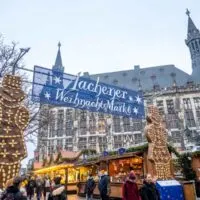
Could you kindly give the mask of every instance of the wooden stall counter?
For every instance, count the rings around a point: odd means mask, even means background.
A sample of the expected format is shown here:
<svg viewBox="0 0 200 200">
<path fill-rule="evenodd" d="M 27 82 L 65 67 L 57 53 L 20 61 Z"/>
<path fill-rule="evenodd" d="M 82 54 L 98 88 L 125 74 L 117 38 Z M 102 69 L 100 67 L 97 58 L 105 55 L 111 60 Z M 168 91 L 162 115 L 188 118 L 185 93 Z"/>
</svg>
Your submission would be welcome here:
<svg viewBox="0 0 200 200">
<path fill-rule="evenodd" d="M 78 188 L 77 187 L 77 183 L 68 183 L 66 186 L 67 193 L 70 194 L 77 194 Z"/>
</svg>

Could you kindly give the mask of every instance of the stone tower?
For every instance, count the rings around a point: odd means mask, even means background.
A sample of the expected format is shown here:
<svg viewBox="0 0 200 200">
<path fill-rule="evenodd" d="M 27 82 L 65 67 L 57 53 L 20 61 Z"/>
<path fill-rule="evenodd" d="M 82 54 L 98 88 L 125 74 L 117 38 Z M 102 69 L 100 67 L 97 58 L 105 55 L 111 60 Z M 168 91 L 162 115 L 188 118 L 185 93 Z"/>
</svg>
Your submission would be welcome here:
<svg viewBox="0 0 200 200">
<path fill-rule="evenodd" d="M 191 79 L 196 83 L 200 83 L 200 77 L 199 79 L 200 69 L 200 33 L 198 29 L 196 27 L 190 16 L 190 13 L 188 9 L 187 9 L 186 13 L 188 17 L 188 23 L 187 38 L 185 41 L 186 44 L 189 48 L 191 56 L 192 64 L 192 70 Z"/>
</svg>

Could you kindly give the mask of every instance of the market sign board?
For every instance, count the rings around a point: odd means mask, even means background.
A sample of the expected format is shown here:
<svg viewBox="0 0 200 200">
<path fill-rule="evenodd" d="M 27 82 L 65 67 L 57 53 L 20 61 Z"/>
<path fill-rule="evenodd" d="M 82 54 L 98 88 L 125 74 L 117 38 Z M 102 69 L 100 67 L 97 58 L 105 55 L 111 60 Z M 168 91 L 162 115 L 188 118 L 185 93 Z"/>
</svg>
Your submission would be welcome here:
<svg viewBox="0 0 200 200">
<path fill-rule="evenodd" d="M 93 112 L 100 112 L 109 114 L 114 115 L 122 116 L 140 119 L 144 117 L 144 106 L 143 97 L 141 92 L 134 91 L 100 82 L 99 77 L 95 80 L 90 78 L 78 75 L 77 76 L 63 73 L 49 69 L 36 66 L 35 65 L 34 70 L 32 97 L 33 101 L 39 102 L 42 104 L 49 104 L 57 106 L 64 106 L 73 108 L 78 109 L 87 110 Z"/>
</svg>

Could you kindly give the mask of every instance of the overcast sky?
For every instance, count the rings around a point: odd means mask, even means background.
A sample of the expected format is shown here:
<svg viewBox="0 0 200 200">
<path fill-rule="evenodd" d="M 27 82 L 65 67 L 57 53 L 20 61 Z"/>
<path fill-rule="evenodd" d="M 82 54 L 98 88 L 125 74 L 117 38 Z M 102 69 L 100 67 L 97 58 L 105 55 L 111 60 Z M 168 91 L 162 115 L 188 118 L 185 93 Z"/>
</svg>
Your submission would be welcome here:
<svg viewBox="0 0 200 200">
<path fill-rule="evenodd" d="M 26 56 L 24 60 L 27 67 L 32 69 L 34 65 L 39 65 L 50 68 L 54 64 L 57 51 L 57 44 L 59 40 L 62 44 L 61 49 L 62 57 L 65 68 L 65 72 L 74 74 L 87 71 L 92 74 L 119 70 L 132 69 L 135 65 L 139 65 L 143 68 L 153 66 L 169 64 L 173 64 L 186 72 L 191 73 L 191 61 L 189 51 L 184 41 L 187 34 L 187 17 L 185 13 L 187 7 L 191 12 L 191 16 L 196 26 L 200 28 L 200 1 L 198 0 L 129 0 L 34 0 L 30 1 L 24 0 L 0 0 L 1 5 L 0 18 L 0 31 L 4 36 L 6 42 L 15 41 L 19 42 L 19 47 L 31 47 L 30 51 Z M 29 154 L 30 158 L 33 154 Z"/>
</svg>

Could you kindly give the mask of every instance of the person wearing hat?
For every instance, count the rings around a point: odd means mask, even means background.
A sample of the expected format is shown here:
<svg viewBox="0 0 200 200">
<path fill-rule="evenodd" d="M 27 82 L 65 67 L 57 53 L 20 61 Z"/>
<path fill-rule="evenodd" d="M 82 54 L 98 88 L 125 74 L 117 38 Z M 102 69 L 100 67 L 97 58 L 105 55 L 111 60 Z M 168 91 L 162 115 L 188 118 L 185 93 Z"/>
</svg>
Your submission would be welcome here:
<svg viewBox="0 0 200 200">
<path fill-rule="evenodd" d="M 20 190 L 20 186 L 23 180 L 21 177 L 18 177 L 14 178 L 12 185 L 8 186 L 6 190 L 3 194 L 1 198 L 1 200 L 13 199 L 16 200 L 27 200 L 27 199 Z"/>
<path fill-rule="evenodd" d="M 147 174 L 146 178 L 143 183 L 143 185 L 140 190 L 141 199 L 144 200 L 160 200 L 160 196 L 158 191 L 154 182 L 155 182 L 155 178 L 154 181 L 151 175 L 152 174 Z"/>
<path fill-rule="evenodd" d="M 122 199 L 125 200 L 140 200 L 140 197 L 138 187 L 135 181 L 136 177 L 135 177 L 134 173 L 131 172 L 123 185 L 122 192 Z"/>
<path fill-rule="evenodd" d="M 88 200 L 92 200 L 93 198 L 93 193 L 96 186 L 94 179 L 91 172 L 90 174 L 89 172 L 89 176 L 85 186 L 85 190 L 86 198 Z"/>
</svg>

